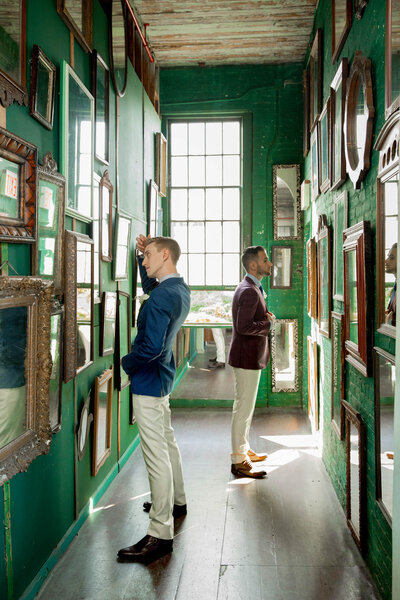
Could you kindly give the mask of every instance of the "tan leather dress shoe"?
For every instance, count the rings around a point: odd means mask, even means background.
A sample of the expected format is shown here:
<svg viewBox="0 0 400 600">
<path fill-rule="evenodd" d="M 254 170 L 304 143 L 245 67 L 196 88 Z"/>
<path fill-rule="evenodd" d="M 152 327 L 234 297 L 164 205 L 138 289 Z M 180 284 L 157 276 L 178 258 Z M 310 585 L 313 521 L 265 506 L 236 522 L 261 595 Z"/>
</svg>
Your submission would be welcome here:
<svg viewBox="0 0 400 600">
<path fill-rule="evenodd" d="M 235 463 L 231 464 L 231 473 L 239 477 L 262 478 L 266 477 L 266 471 L 258 469 L 255 469 L 252 465 L 250 461 L 246 460 L 240 463 Z"/>
<path fill-rule="evenodd" d="M 252 462 L 257 462 L 262 461 L 266 459 L 268 455 L 266 454 L 262 454 L 254 452 L 252 449 L 249 449 L 247 453 L 247 454 L 249 458 Z"/>
</svg>

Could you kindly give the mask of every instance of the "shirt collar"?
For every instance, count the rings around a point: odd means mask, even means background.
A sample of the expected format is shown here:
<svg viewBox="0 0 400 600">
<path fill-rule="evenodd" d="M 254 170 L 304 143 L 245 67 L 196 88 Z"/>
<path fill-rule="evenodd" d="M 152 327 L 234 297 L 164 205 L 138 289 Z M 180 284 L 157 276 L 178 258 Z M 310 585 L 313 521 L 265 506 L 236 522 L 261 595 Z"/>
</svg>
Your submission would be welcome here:
<svg viewBox="0 0 400 600">
<path fill-rule="evenodd" d="M 161 283 L 168 279 L 173 278 L 181 278 L 181 275 L 177 273 L 170 273 L 172 274 L 168 274 L 159 279 L 159 283 Z"/>
<path fill-rule="evenodd" d="M 246 274 L 245 276 L 250 278 L 257 286 L 258 287 L 262 286 L 261 285 L 261 281 L 258 279 L 253 275 L 246 272 Z"/>
</svg>

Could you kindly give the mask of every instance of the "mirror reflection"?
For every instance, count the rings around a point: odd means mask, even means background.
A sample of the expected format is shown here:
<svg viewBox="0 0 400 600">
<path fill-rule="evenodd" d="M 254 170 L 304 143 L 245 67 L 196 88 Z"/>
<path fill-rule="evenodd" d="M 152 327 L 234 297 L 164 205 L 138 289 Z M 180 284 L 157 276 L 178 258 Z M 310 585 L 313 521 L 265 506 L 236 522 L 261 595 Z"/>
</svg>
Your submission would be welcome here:
<svg viewBox="0 0 400 600">
<path fill-rule="evenodd" d="M 10 77 L 17 83 L 21 84 L 21 69 L 20 56 L 21 34 L 21 10 L 22 4 L 21 0 L 2 0 L 0 4 L 0 69 Z"/>
<path fill-rule="evenodd" d="M 343 425 L 343 411 L 341 403 L 342 397 L 344 372 L 343 371 L 343 338 L 342 334 L 343 324 L 343 315 L 333 312 L 332 313 L 331 329 L 332 333 L 332 388 L 331 411 L 331 415 L 332 423 L 340 439 L 342 439 Z"/>
<path fill-rule="evenodd" d="M 330 273 L 329 271 L 330 267 L 328 245 L 328 235 L 318 241 L 319 280 L 319 292 L 320 296 L 319 307 L 319 328 L 325 333 L 329 334 L 330 302 Z"/>
<path fill-rule="evenodd" d="M 62 338 L 62 317 L 61 312 L 51 315 L 50 330 L 50 349 L 52 361 L 52 369 L 50 378 L 49 401 L 49 414 L 50 426 L 53 431 L 60 427 L 61 418 L 60 403 L 61 399 L 60 390 L 60 366 L 61 362 L 60 355 L 61 342 Z"/>
<path fill-rule="evenodd" d="M 82 0 L 64 0 L 64 5 L 65 9 L 69 14 L 71 18 L 74 22 L 78 29 L 83 33 L 83 25 L 82 4 Z"/>
<path fill-rule="evenodd" d="M 277 319 L 275 323 L 275 327 L 271 337 L 272 380 L 272 392 L 293 392 L 298 391 L 298 339 L 297 320 L 285 320 Z"/>
<path fill-rule="evenodd" d="M 106 68 L 100 60 L 97 60 L 96 77 L 96 120 L 96 156 L 105 161 L 108 161 L 108 122 L 108 83 L 108 72 Z"/>
<path fill-rule="evenodd" d="M 398 0 L 392 0 L 391 4 L 392 16 L 391 22 L 392 26 L 391 37 L 391 46 L 392 54 L 391 59 L 392 63 L 391 76 L 391 100 L 393 103 L 400 94 L 400 4 Z"/>
<path fill-rule="evenodd" d="M 378 462 L 377 467 L 380 483 L 377 487 L 380 492 L 379 496 L 389 516 L 392 517 L 393 507 L 393 482 L 394 460 L 394 417 L 395 373 L 394 356 L 391 361 L 388 357 L 378 354 L 378 381 L 379 383 L 377 391 L 379 395 L 376 403 L 377 417 L 379 425 L 377 433 L 377 447 L 378 451 L 377 456 Z"/>
<path fill-rule="evenodd" d="M 278 246 L 272 246 L 271 260 L 273 265 L 271 280 L 271 288 L 290 288 L 292 285 L 292 247 Z"/>
<path fill-rule="evenodd" d="M 78 241 L 77 244 L 77 336 L 77 370 L 79 370 L 88 364 L 91 360 L 92 330 L 91 324 L 92 322 L 92 314 L 91 281 L 92 265 L 91 260 L 92 250 L 91 245 Z"/>
<path fill-rule="evenodd" d="M 96 475 L 98 471 L 109 455 L 111 450 L 111 424 L 113 381 L 113 371 L 110 369 L 103 372 L 103 374 L 95 379 L 95 398 L 94 421 L 94 429 L 92 474 Z"/>
<path fill-rule="evenodd" d="M 360 444 L 359 433 L 357 428 L 352 421 L 348 420 L 347 424 L 350 429 L 350 447 L 349 451 L 350 455 L 349 467 L 350 489 L 350 511 L 349 518 L 357 536 L 360 538 L 360 472 L 359 454 Z"/>
<path fill-rule="evenodd" d="M 115 89 L 118 95 L 122 96 L 125 92 L 127 77 L 127 63 L 126 40 L 125 10 L 124 3 L 120 0 L 112 0 L 111 36 L 111 48 L 110 53 L 111 57 L 112 77 Z"/>
<path fill-rule="evenodd" d="M 384 206 L 384 231 L 385 253 L 385 279 L 384 283 L 385 287 L 385 324 L 396 326 L 396 310 L 397 266 L 397 247 L 398 199 L 398 186 L 399 174 L 397 173 L 381 184 Z"/>
<path fill-rule="evenodd" d="M 348 272 L 347 283 L 348 287 L 347 294 L 349 321 L 349 330 L 347 338 L 348 339 L 358 345 L 358 313 L 357 290 L 357 279 L 356 256 L 356 251 L 354 250 L 346 253 L 347 267 Z"/>
<path fill-rule="evenodd" d="M 99 386 L 98 399 L 97 428 L 97 444 L 96 451 L 99 458 L 104 455 L 108 447 L 107 442 L 107 431 L 108 409 L 108 383 L 104 382 L 103 384 Z"/>
<path fill-rule="evenodd" d="M 287 238 L 291 239 L 298 236 L 298 212 L 299 190 L 299 169 L 298 165 L 274 165 L 273 169 L 274 209 L 274 235 L 275 239 Z"/>
<path fill-rule="evenodd" d="M 365 130 L 366 126 L 365 107 L 365 100 L 363 84 L 361 79 L 359 76 L 356 86 L 357 91 L 356 94 L 357 99 L 356 110 L 356 128 L 353 139 L 351 139 L 351 143 L 355 144 L 353 156 L 353 160 L 355 161 L 355 165 L 357 165 L 363 153 L 365 144 Z"/>
<path fill-rule="evenodd" d="M 20 201 L 20 188 L 21 166 L 1 156 L 0 157 L 0 216 L 10 219 L 19 219 L 20 217 L 19 211 Z"/>
</svg>

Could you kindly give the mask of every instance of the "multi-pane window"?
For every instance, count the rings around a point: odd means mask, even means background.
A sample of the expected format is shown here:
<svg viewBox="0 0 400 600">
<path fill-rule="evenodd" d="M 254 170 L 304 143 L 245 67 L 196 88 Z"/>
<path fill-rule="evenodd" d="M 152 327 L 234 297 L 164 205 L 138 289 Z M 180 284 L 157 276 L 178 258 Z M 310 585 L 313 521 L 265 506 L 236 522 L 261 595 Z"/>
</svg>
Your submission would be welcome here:
<svg viewBox="0 0 400 600">
<path fill-rule="evenodd" d="M 170 216 L 171 236 L 179 242 L 182 252 L 178 269 L 190 286 L 236 286 L 240 278 L 241 218 L 241 124 L 239 120 L 171 122 L 169 135 L 170 151 Z"/>
</svg>

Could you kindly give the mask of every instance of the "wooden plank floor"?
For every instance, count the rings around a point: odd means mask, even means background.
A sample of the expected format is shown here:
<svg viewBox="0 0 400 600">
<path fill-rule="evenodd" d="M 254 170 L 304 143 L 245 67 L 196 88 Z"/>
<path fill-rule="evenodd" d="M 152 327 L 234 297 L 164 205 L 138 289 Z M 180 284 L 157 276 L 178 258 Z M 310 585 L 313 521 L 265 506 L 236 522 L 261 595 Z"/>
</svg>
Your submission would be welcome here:
<svg viewBox="0 0 400 600">
<path fill-rule="evenodd" d="M 299 410 L 256 409 L 251 442 L 255 450 L 268 450 L 269 456 L 266 465 L 269 476 L 267 480 L 235 479 L 230 473 L 230 410 L 223 408 L 177 408 L 172 411 L 175 433 L 182 452 L 188 504 L 188 515 L 176 523 L 174 553 L 150 565 L 117 563 L 116 556 L 118 548 L 137 542 L 146 532 L 148 515 L 142 511 L 142 502 L 149 499 L 148 480 L 139 448 L 107 491 L 66 552 L 47 579 L 38 596 L 40 600 L 309 600 L 333 599 L 355 600 L 379 598 L 346 524 L 345 517 L 313 442 L 306 416 Z"/>
</svg>

